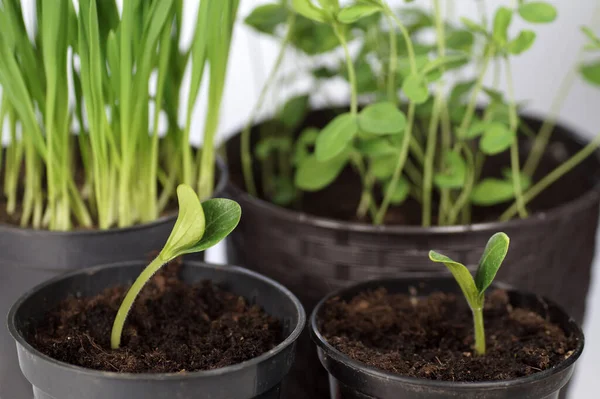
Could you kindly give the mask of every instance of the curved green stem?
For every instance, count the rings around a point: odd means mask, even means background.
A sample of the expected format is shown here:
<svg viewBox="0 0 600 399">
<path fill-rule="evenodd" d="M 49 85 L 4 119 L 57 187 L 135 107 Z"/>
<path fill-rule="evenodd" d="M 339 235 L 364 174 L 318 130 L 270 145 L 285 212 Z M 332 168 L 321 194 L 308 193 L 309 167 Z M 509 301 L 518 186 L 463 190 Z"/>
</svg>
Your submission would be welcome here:
<svg viewBox="0 0 600 399">
<path fill-rule="evenodd" d="M 357 84 L 356 73 L 351 56 L 349 50 L 347 41 L 342 31 L 341 30 L 340 25 L 336 23 L 333 26 L 334 32 L 339 41 L 343 48 L 344 52 L 350 86 L 351 101 L 350 108 L 350 112 L 355 116 L 358 112 L 358 101 Z"/>
<path fill-rule="evenodd" d="M 118 349 L 120 346 L 122 333 L 125 322 L 135 300 L 145 285 L 152 277 L 166 262 L 166 261 L 162 259 L 160 254 L 142 271 L 128 291 L 121 305 L 120 306 L 114 321 L 111 334 L 111 349 Z"/>
<path fill-rule="evenodd" d="M 443 83 L 439 82 L 437 86 L 436 96 L 434 102 L 433 109 L 428 132 L 426 154 L 425 158 L 424 179 L 423 189 L 422 226 L 428 228 L 431 224 L 431 217 L 432 209 L 431 202 L 432 194 L 433 166 L 437 141 L 438 130 L 441 114 L 441 107 L 444 100 Z M 435 21 L 437 36 L 437 44 L 439 55 L 442 58 L 445 54 L 445 48 L 444 29 L 439 0 L 433 0 L 435 12 Z"/>
<path fill-rule="evenodd" d="M 392 19 L 388 17 L 389 25 L 389 29 L 390 55 L 389 72 L 387 84 L 388 100 L 396 105 L 398 98 L 397 99 L 396 79 L 397 67 L 398 59 L 397 52 L 396 33 L 392 26 Z"/>
<path fill-rule="evenodd" d="M 251 113 L 250 117 L 241 135 L 241 157 L 242 169 L 246 190 L 251 195 L 256 196 L 257 192 L 253 174 L 252 162 L 251 139 L 251 128 L 264 102 L 269 89 L 275 80 L 277 73 L 281 66 L 288 45 L 292 36 L 294 30 L 295 20 L 295 14 L 291 12 L 287 21 L 288 29 L 286 35 L 283 40 L 278 54 L 269 76 L 262 89 L 257 102 Z"/>
<path fill-rule="evenodd" d="M 595 152 L 600 143 L 600 132 L 595 138 L 582 149 L 543 178 L 523 194 L 523 203 L 526 204 L 532 200 L 544 190 L 586 159 L 589 156 Z M 508 221 L 518 213 L 518 204 L 515 203 L 505 211 L 500 217 L 500 221 Z"/>
<path fill-rule="evenodd" d="M 474 159 L 473 155 L 467 145 L 463 143 L 464 153 L 465 153 L 468 166 L 467 167 L 467 171 L 468 175 L 464 187 L 453 206 L 451 206 L 448 212 L 447 221 L 447 225 L 453 225 L 456 221 L 463 207 L 467 205 L 474 185 L 475 175 Z"/>
<path fill-rule="evenodd" d="M 518 121 L 517 108 L 515 100 L 513 82 L 510 62 L 508 58 L 506 60 L 506 76 L 510 103 L 509 108 L 510 128 L 515 136 L 514 141 L 511 146 L 511 160 L 512 178 L 515 195 L 517 201 L 520 218 L 523 218 L 527 217 L 527 212 L 524 204 L 521 181 L 521 177 L 519 159 L 519 150 L 517 133 L 518 127 Z"/>
<path fill-rule="evenodd" d="M 393 175 L 388 188 L 385 193 L 383 201 L 378 211 L 374 220 L 374 225 L 381 225 L 383 221 L 391 200 L 392 193 L 396 190 L 396 187 L 408 155 L 409 144 L 411 139 L 412 126 L 414 122 L 416 104 L 411 102 L 409 106 L 407 127 L 405 131 L 399 156 Z"/>
<path fill-rule="evenodd" d="M 480 93 L 483 86 L 483 82 L 491 59 L 492 58 L 493 50 L 488 51 L 484 58 L 482 68 L 479 74 L 474 88 L 472 93 L 464 116 L 459 129 L 461 132 L 466 131 L 469 127 L 472 121 L 477 103 L 477 98 Z"/>
</svg>

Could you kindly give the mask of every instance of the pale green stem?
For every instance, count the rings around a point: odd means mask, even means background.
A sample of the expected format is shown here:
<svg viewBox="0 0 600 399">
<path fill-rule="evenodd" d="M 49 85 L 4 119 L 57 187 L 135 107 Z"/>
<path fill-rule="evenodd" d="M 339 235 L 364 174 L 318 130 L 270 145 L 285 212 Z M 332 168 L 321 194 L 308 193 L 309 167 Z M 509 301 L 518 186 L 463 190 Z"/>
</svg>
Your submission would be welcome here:
<svg viewBox="0 0 600 399">
<path fill-rule="evenodd" d="M 483 83 L 491 57 L 491 50 L 490 53 L 486 54 L 483 61 L 483 65 L 478 77 L 474 88 L 472 93 L 463 119 L 459 128 L 461 132 L 466 131 L 469 127 L 472 121 L 475 111 L 477 103 L 477 99 L 480 92 L 483 86 Z"/>
<path fill-rule="evenodd" d="M 350 111 L 353 115 L 357 115 L 358 111 L 358 101 L 357 86 L 356 73 L 345 36 L 343 35 L 338 24 L 335 24 L 333 27 L 336 35 L 339 41 L 342 46 L 344 51 L 346 64 L 350 86 L 351 101 L 350 106 Z"/>
<path fill-rule="evenodd" d="M 389 25 L 389 29 L 390 55 L 389 71 L 388 82 L 388 100 L 396 104 L 398 100 L 396 84 L 396 78 L 398 58 L 397 53 L 396 33 L 392 26 L 393 21 L 388 16 Z"/>
<path fill-rule="evenodd" d="M 482 307 L 477 309 L 472 309 L 474 321 L 475 348 L 476 355 L 485 355 L 486 351 L 486 344 L 484 324 L 483 315 L 483 311 Z"/>
<path fill-rule="evenodd" d="M 389 185 L 386 191 L 381 205 L 374 220 L 374 224 L 378 225 L 382 224 L 391 200 L 392 195 L 395 190 L 407 158 L 410 145 L 412 138 L 412 131 L 414 126 L 415 112 L 416 105 L 411 101 L 409 105 L 408 119 L 397 163 Z M 388 17 L 392 18 L 400 30 L 406 43 L 408 52 L 411 69 L 411 73 L 417 73 L 417 67 L 413 44 L 407 29 L 388 6 L 386 4 L 385 12 Z"/>
<path fill-rule="evenodd" d="M 120 346 L 122 333 L 126 320 L 135 300 L 145 285 L 152 277 L 166 262 L 161 257 L 160 253 L 142 272 L 136 279 L 128 291 L 121 305 L 120 306 L 114 321 L 111 334 L 111 349 L 118 349 Z"/>
<path fill-rule="evenodd" d="M 524 193 L 523 198 L 524 205 L 525 204 L 532 200 L 544 190 L 586 159 L 589 156 L 595 152 L 600 143 L 600 132 L 595 138 L 582 149 L 566 161 L 560 165 Z M 515 203 L 505 211 L 500 217 L 500 221 L 509 221 L 518 211 L 518 205 Z"/>
<path fill-rule="evenodd" d="M 431 221 L 432 207 L 431 202 L 432 194 L 433 166 L 437 141 L 438 130 L 441 114 L 441 107 L 444 100 L 443 84 L 441 81 L 437 86 L 437 90 L 428 132 L 426 154 L 425 158 L 424 179 L 423 189 L 422 226 L 427 227 L 431 226 Z M 437 45 L 440 58 L 445 56 L 445 45 L 443 19 L 441 13 L 441 9 L 439 4 L 439 0 L 433 0 L 435 12 L 435 21 L 437 36 Z"/>
<path fill-rule="evenodd" d="M 252 111 L 249 119 L 241 135 L 241 161 L 246 191 L 251 195 L 256 196 L 257 192 L 253 174 L 252 161 L 251 138 L 251 129 L 258 114 L 265 100 L 269 89 L 275 81 L 278 71 L 282 64 L 287 47 L 291 39 L 294 30 L 295 20 L 295 14 L 291 12 L 287 21 L 288 29 L 286 35 L 282 41 L 278 55 L 268 78 L 263 87 L 256 103 Z"/>
<path fill-rule="evenodd" d="M 521 218 L 527 217 L 527 212 L 524 204 L 521 181 L 521 177 L 519 159 L 519 149 L 517 133 L 518 123 L 517 108 L 514 93 L 514 89 L 510 62 L 507 57 L 506 62 L 506 77 L 507 81 L 510 105 L 509 115 L 510 119 L 510 128 L 515 137 L 514 141 L 511 146 L 511 164 L 513 185 L 518 206 L 519 214 Z"/>
</svg>

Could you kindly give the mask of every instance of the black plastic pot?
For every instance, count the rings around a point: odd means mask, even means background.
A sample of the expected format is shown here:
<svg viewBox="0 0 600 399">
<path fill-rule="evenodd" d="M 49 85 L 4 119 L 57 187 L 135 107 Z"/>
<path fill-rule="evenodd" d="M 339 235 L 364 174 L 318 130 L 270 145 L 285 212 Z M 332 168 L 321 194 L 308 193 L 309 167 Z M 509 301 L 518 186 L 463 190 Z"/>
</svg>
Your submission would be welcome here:
<svg viewBox="0 0 600 399">
<path fill-rule="evenodd" d="M 323 365 L 328 371 L 332 399 L 397 399 L 445 399 L 450 398 L 475 399 L 558 399 L 561 388 L 565 386 L 571 377 L 577 360 L 583 351 L 584 343 L 583 333 L 575 321 L 554 303 L 539 296 L 508 289 L 511 305 L 533 310 L 559 326 L 568 334 L 577 337 L 578 345 L 571 356 L 553 368 L 520 379 L 476 383 L 426 380 L 389 373 L 366 365 L 350 358 L 330 345 L 319 332 L 318 323 L 319 313 L 326 301 L 335 295 L 343 299 L 349 299 L 361 292 L 383 286 L 391 293 L 404 293 L 409 294 L 409 290 L 416 289 L 419 296 L 425 296 L 435 291 L 461 293 L 453 278 L 407 278 L 398 279 L 375 280 L 355 285 L 328 295 L 315 308 L 310 319 L 310 334 L 316 344 L 319 357 Z"/>
<path fill-rule="evenodd" d="M 132 260 L 145 260 L 161 249 L 169 235 L 177 215 L 165 216 L 151 223 L 120 229 L 60 232 L 22 228 L 0 224 L 0 317 L 4 318 L 12 304 L 24 293 L 36 285 L 62 273 L 86 267 Z M 0 399 L 30 399 L 30 386 L 20 372 L 14 343 L 5 327 L 0 326 Z M 219 180 L 214 195 L 222 195 L 227 179 L 227 170 L 223 160 L 217 159 Z M 196 260 L 203 260 L 203 253 L 192 257 Z"/>
<path fill-rule="evenodd" d="M 295 343 L 304 327 L 306 319 L 305 313 L 298 299 L 287 289 L 273 280 L 239 267 L 212 265 L 199 262 L 188 261 L 183 264 L 180 278 L 189 283 L 208 279 L 228 290 L 244 297 L 251 303 L 260 305 L 268 313 L 282 321 L 285 340 L 272 350 L 256 358 L 224 368 L 199 372 L 160 374 L 132 374 L 97 371 L 71 365 L 52 359 L 33 348 L 27 341 L 27 334 L 47 311 L 69 295 L 92 296 L 111 286 L 130 284 L 147 264 L 140 262 L 133 262 L 95 267 L 58 277 L 38 286 L 20 298 L 12 307 L 8 317 L 8 328 L 16 341 L 21 370 L 33 387 L 34 399 L 194 399 L 198 398 L 225 399 L 247 399 L 254 398 L 275 399 L 280 397 L 280 385 L 294 362 Z"/>
<path fill-rule="evenodd" d="M 476 267 L 483 248 L 493 233 L 503 231 L 511 237 L 511 249 L 499 275 L 500 279 L 520 289 L 538 293 L 557 302 L 579 323 L 583 320 L 594 252 L 600 200 L 600 159 L 592 156 L 546 190 L 536 204 L 544 210 L 522 220 L 427 228 L 403 225 L 375 226 L 318 217 L 280 207 L 246 193 L 240 185 L 239 134 L 227 142 L 227 155 L 230 177 L 225 194 L 240 203 L 244 216 L 226 244 L 230 263 L 243 265 L 282 282 L 298 296 L 308 312 L 327 293 L 354 283 L 377 278 L 412 276 L 417 272 L 432 275 L 447 275 L 446 269 L 430 261 L 427 256 L 429 249 L 436 248 L 472 269 Z M 311 350 L 311 343 L 307 333 L 299 342 L 299 356 L 293 373 L 294 389 L 289 393 L 292 398 L 319 397 L 326 393 L 327 380 L 317 369 L 318 360 Z M 547 171 L 563 161 L 585 145 L 572 130 L 560 125 L 554 131 L 545 159 Z M 306 126 L 318 126 L 331 115 L 331 109 L 312 112 L 306 122 Z M 535 130 L 541 125 L 540 118 L 524 117 L 525 121 Z M 521 148 L 526 150 L 529 143 L 523 141 Z"/>
</svg>

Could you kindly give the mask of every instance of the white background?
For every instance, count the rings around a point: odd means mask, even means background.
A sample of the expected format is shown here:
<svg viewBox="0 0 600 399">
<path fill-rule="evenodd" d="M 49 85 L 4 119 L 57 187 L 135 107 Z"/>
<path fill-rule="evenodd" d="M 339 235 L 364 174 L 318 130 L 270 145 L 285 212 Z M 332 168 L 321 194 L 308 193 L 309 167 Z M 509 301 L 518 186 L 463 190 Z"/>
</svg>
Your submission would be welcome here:
<svg viewBox="0 0 600 399">
<path fill-rule="evenodd" d="M 559 19 L 551 25 L 534 27 L 539 36 L 532 50 L 514 60 L 513 67 L 515 89 L 517 100 L 526 100 L 530 111 L 547 115 L 560 82 L 574 65 L 583 42 L 583 36 L 578 29 L 582 25 L 592 23 L 594 12 L 596 16 L 594 27 L 597 33 L 600 29 L 600 20 L 597 16 L 598 0 L 552 0 L 559 10 Z M 277 52 L 277 45 L 246 28 L 240 23 L 236 29 L 230 61 L 227 86 L 222 109 L 221 140 L 233 134 L 246 120 Z M 593 389 L 600 386 L 596 380 L 600 374 L 600 364 L 592 358 L 600 356 L 600 265 L 596 259 L 593 285 L 585 328 L 587 340 L 585 353 L 580 361 L 571 397 L 579 399 L 591 399 L 599 397 Z M 579 80 L 568 97 L 560 114 L 563 121 L 567 122 L 589 138 L 594 134 L 600 134 L 600 90 L 588 87 Z M 455 0 L 456 15 L 477 18 L 476 0 Z M 203 103 L 201 99 L 197 107 L 193 125 L 194 141 L 199 141 L 203 117 Z M 253 7 L 266 2 L 262 0 L 241 0 L 239 20 L 243 19 Z M 186 0 L 187 35 L 191 35 L 191 22 L 194 18 L 194 10 L 197 6 L 197 0 Z M 490 12 L 500 5 L 511 5 L 511 0 L 484 0 Z M 219 263 L 224 261 L 222 246 L 211 251 L 208 258 Z M 342 86 L 331 93 L 334 97 L 343 99 L 346 94 Z M 292 60 L 284 64 L 284 69 L 294 69 L 296 60 Z M 416 0 L 415 5 L 429 6 L 431 2 L 427 0 Z M 390 5 L 401 4 L 401 0 L 389 0 Z M 31 4 L 32 0 L 22 0 L 27 7 Z M 518 23 L 513 27 L 519 29 Z"/>
</svg>

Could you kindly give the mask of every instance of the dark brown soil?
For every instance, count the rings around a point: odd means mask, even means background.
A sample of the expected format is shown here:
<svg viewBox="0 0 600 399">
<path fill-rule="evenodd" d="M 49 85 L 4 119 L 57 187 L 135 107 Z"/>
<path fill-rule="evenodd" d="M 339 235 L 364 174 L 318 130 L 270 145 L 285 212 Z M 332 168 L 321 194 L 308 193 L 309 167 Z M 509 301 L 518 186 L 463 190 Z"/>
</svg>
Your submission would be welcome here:
<svg viewBox="0 0 600 399">
<path fill-rule="evenodd" d="M 383 289 L 360 294 L 347 303 L 335 297 L 326 304 L 320 316 L 319 327 L 327 341 L 339 350 L 354 359 L 380 369 L 398 374 L 435 380 L 464 381 L 478 381 L 501 380 L 523 377 L 553 367 L 571 355 L 577 344 L 574 338 L 565 336 L 563 330 L 547 321 L 539 315 L 526 309 L 511 308 L 506 291 L 496 290 L 489 295 L 484 312 L 487 343 L 487 352 L 485 356 L 475 356 L 472 349 L 473 341 L 472 316 L 463 298 L 451 294 L 435 293 L 425 298 L 419 299 L 400 294 L 389 294 Z"/>
<path fill-rule="evenodd" d="M 250 305 L 241 297 L 221 289 L 207 281 L 194 285 L 188 285 L 177 279 L 177 266 L 166 266 L 144 289 L 136 301 L 125 327 L 121 349 L 110 350 L 110 335 L 113 321 L 127 287 L 113 287 L 92 298 L 69 298 L 48 314 L 29 339 L 36 348 L 51 357 L 68 363 L 98 370 L 139 373 L 161 373 L 206 370 L 220 368 L 254 358 L 270 350 L 282 341 L 282 330 L 278 320 L 268 315 L 257 306 Z"/>
</svg>

